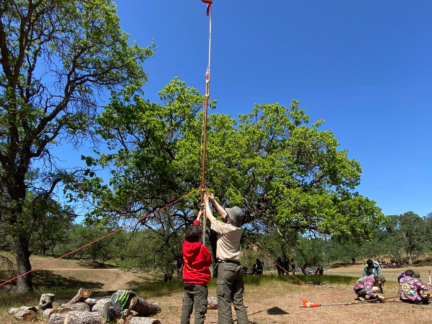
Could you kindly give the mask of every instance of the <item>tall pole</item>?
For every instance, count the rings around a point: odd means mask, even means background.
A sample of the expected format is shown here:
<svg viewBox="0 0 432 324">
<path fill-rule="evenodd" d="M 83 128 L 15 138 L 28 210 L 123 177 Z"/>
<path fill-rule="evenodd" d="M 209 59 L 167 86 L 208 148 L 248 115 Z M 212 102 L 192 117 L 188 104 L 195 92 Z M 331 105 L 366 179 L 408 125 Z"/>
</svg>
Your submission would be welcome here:
<svg viewBox="0 0 432 324">
<path fill-rule="evenodd" d="M 210 90 L 210 78 L 211 56 L 211 43 L 212 21 L 212 6 L 210 6 L 209 11 L 209 48 L 208 63 L 208 67 L 206 73 L 206 85 L 204 107 L 204 115 L 203 138 L 203 149 L 202 172 L 202 192 L 201 201 L 203 205 L 204 200 L 204 196 L 205 190 L 204 186 L 205 184 L 205 179 L 206 145 L 207 119 L 207 113 L 209 100 Z M 204 207 L 203 214 L 203 245 L 205 245 L 206 237 L 206 217 L 205 213 L 206 211 Z"/>
</svg>

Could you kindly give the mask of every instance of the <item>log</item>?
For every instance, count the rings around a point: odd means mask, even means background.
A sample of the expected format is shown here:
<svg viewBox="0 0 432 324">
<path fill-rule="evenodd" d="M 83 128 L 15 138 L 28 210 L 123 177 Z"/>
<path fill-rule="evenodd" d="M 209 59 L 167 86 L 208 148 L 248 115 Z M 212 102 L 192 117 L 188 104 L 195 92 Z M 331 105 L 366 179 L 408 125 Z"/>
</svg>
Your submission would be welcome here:
<svg viewBox="0 0 432 324">
<path fill-rule="evenodd" d="M 117 314 L 115 317 L 114 323 L 122 324 L 120 322 L 123 318 L 123 323 L 126 324 L 127 324 L 131 321 L 134 316 L 138 315 L 138 313 L 134 311 L 129 310 L 125 309 L 127 310 L 123 310 L 121 314 Z"/>
<path fill-rule="evenodd" d="M 58 310 L 58 314 L 66 314 L 72 311 L 74 311 L 70 308 L 61 308 L 59 309 Z"/>
<path fill-rule="evenodd" d="M 97 301 L 96 303 L 92 308 L 92 312 L 96 312 L 101 316 L 103 316 L 103 311 L 105 304 L 110 303 L 111 298 L 105 298 Z"/>
<path fill-rule="evenodd" d="M 28 322 L 32 322 L 36 317 L 36 313 L 32 311 L 26 310 L 19 310 L 14 314 L 14 318 L 19 321 Z"/>
<path fill-rule="evenodd" d="M 208 299 L 208 303 L 207 308 L 210 309 L 218 309 L 218 301 L 217 297 L 209 297 Z"/>
<path fill-rule="evenodd" d="M 51 308 L 47 309 L 46 308 L 43 312 L 43 317 L 47 319 L 48 319 L 53 315 L 59 313 L 59 311 Z"/>
<path fill-rule="evenodd" d="M 159 320 L 151 318 L 145 317 L 134 317 L 126 324 L 161 324 L 161 322 Z"/>
<path fill-rule="evenodd" d="M 96 299 L 88 298 L 83 302 L 89 305 L 90 307 L 90 312 L 92 308 L 96 303 L 97 301 Z"/>
<path fill-rule="evenodd" d="M 158 305 L 160 304 L 148 302 L 142 298 L 141 298 L 135 295 L 137 294 L 131 292 L 129 301 L 127 302 L 126 307 L 130 310 L 136 311 L 139 315 L 150 316 L 158 313 L 161 312 L 161 307 Z"/>
<path fill-rule="evenodd" d="M 90 289 L 80 288 L 77 293 L 66 305 L 69 305 L 65 307 L 69 307 L 70 304 L 71 305 L 80 302 L 84 302 L 85 300 L 91 296 L 91 291 Z"/>
<path fill-rule="evenodd" d="M 81 312 L 73 311 L 66 314 L 54 314 L 50 319 L 48 323 L 51 324 L 64 324 L 66 316 L 67 316 L 67 324 L 102 324 L 102 318 L 99 314 L 92 312 Z"/>
<path fill-rule="evenodd" d="M 76 303 L 69 306 L 68 308 L 72 309 L 74 311 L 86 312 L 90 312 L 90 306 L 87 304 L 83 302 L 79 302 L 81 303 Z"/>
<path fill-rule="evenodd" d="M 54 300 L 55 295 L 50 293 L 46 293 L 41 295 L 40 300 L 38 305 L 38 309 L 43 311 L 44 310 L 51 308 L 53 308 L 53 306 L 52 304 Z"/>
<path fill-rule="evenodd" d="M 17 313 L 19 311 L 25 310 L 26 311 L 32 311 L 36 313 L 37 313 L 38 309 L 37 307 L 33 306 L 32 307 L 26 306 L 22 306 L 18 308 L 13 308 L 9 309 L 8 313 L 9 315 L 13 315 Z"/>
</svg>

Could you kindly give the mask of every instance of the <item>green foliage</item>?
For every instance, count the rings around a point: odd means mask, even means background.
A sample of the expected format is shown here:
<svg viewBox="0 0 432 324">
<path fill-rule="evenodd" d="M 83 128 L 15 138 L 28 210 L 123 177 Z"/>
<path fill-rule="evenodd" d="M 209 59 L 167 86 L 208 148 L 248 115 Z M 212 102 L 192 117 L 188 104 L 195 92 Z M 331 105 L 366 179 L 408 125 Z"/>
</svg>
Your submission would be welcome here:
<svg viewBox="0 0 432 324">
<path fill-rule="evenodd" d="M 0 35 L 1 41 L 0 54 L 0 177 L 2 184 L 2 221 L 7 222 L 14 240 L 17 265 L 20 272 L 30 271 L 29 235 L 30 229 L 28 215 L 36 215 L 27 211 L 33 206 L 26 206 L 28 193 L 51 197 L 58 183 L 73 183 L 74 178 L 92 176 L 88 170 L 63 170 L 57 167 L 52 151 L 54 146 L 67 142 L 77 147 L 84 141 L 95 139 L 94 127 L 100 94 L 120 91 L 129 85 L 140 87 L 147 79 L 142 67 L 143 60 L 153 55 L 153 47 L 143 48 L 128 43 L 129 35 L 121 29 L 114 2 L 110 0 L 68 1 L 63 0 L 55 1 L 3 0 L 0 12 Z M 23 292 L 32 291 L 31 274 L 18 279 L 18 289 Z M 65 188 L 80 191 L 79 187 L 71 185 Z"/>
</svg>

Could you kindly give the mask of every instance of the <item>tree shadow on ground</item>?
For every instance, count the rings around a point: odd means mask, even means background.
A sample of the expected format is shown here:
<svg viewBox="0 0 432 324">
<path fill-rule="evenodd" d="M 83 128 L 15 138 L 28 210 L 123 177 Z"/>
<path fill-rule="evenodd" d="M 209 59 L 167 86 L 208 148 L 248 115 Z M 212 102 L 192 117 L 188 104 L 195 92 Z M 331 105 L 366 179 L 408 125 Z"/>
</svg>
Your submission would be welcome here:
<svg viewBox="0 0 432 324">
<path fill-rule="evenodd" d="M 99 282 L 83 281 L 78 279 L 72 278 L 67 278 L 60 275 L 54 273 L 48 270 L 40 271 L 34 273 L 33 280 L 34 286 L 39 289 L 45 287 L 53 290 L 62 289 L 78 289 L 82 287 L 89 289 L 93 289 L 97 290 L 103 288 L 103 283 Z"/>
</svg>

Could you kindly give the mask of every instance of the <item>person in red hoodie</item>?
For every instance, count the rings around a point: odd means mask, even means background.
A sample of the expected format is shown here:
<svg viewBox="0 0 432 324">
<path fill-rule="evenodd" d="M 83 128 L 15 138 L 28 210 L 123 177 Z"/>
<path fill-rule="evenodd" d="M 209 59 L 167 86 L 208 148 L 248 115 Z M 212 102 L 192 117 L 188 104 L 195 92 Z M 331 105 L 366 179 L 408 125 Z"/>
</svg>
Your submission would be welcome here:
<svg viewBox="0 0 432 324">
<path fill-rule="evenodd" d="M 185 241 L 183 245 L 183 252 L 184 266 L 183 270 L 184 292 L 183 305 L 181 319 L 181 324 L 189 324 L 194 304 L 195 304 L 195 324 L 203 324 L 205 320 L 207 311 L 207 304 L 208 292 L 207 285 L 210 281 L 211 277 L 211 273 L 209 268 L 212 264 L 212 260 L 208 248 L 201 244 L 202 236 L 202 229 L 199 225 L 202 212 L 200 211 L 197 218 L 194 223 L 187 228 Z"/>
</svg>

